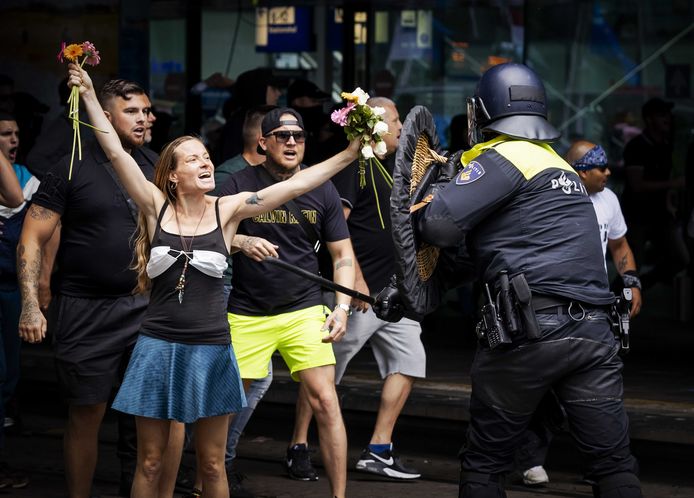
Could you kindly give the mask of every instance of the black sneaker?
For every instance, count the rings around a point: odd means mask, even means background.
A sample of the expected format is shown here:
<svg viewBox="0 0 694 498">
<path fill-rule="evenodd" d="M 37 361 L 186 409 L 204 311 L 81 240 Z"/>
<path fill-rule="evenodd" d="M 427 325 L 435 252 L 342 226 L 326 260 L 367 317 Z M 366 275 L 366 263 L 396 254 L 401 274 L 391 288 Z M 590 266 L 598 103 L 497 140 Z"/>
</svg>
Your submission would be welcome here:
<svg viewBox="0 0 694 498">
<path fill-rule="evenodd" d="M 243 486 L 242 481 L 248 479 L 246 475 L 233 469 L 227 468 L 227 477 L 230 494 L 231 497 L 238 498 L 255 498 L 255 495 Z"/>
<path fill-rule="evenodd" d="M 418 478 L 422 475 L 415 470 L 404 466 L 397 455 L 393 452 L 392 448 L 381 453 L 371 452 L 368 447 L 362 451 L 360 459 L 356 465 L 356 469 L 367 472 L 398 479 L 414 479 Z"/>
<path fill-rule="evenodd" d="M 292 479 L 307 481 L 317 481 L 318 477 L 317 473 L 311 462 L 310 453 L 306 444 L 297 444 L 287 448 L 287 455 L 285 464 L 287 472 Z"/>
</svg>

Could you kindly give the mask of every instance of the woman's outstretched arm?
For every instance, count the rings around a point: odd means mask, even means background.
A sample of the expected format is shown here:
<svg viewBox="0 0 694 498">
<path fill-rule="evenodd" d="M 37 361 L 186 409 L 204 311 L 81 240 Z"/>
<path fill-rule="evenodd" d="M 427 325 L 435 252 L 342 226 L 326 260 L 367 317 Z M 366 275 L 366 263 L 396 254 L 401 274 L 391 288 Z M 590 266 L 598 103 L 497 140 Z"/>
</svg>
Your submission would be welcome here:
<svg viewBox="0 0 694 498">
<path fill-rule="evenodd" d="M 360 145 L 359 139 L 350 143 L 347 148 L 327 160 L 300 171 L 287 180 L 275 183 L 257 192 L 242 192 L 232 196 L 240 200 L 238 209 L 233 217 L 239 220 L 257 215 L 271 210 L 319 186 L 355 160 L 356 160 Z"/>
<path fill-rule="evenodd" d="M 103 132 L 95 131 L 96 137 L 105 154 L 110 161 L 128 193 L 144 213 L 148 215 L 155 215 L 155 199 L 163 203 L 163 194 L 155 185 L 148 181 L 134 159 L 123 147 L 121 141 L 111 123 L 105 114 L 99 102 L 90 77 L 85 70 L 74 64 L 70 64 L 68 86 L 79 88 L 80 98 L 84 105 L 89 117 L 91 124 Z"/>
</svg>

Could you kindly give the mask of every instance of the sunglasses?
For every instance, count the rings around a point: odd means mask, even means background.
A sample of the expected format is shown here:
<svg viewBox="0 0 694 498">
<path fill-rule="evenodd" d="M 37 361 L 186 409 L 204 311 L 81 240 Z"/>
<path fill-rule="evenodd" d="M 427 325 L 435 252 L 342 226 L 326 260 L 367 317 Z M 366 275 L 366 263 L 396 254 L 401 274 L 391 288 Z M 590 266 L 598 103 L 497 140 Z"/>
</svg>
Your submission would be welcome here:
<svg viewBox="0 0 694 498">
<path fill-rule="evenodd" d="M 278 143 L 286 143 L 292 136 L 297 144 L 304 143 L 306 138 L 306 134 L 303 130 L 299 131 L 288 131 L 285 130 L 281 131 L 270 132 L 264 136 L 269 136 L 274 135 Z"/>
</svg>

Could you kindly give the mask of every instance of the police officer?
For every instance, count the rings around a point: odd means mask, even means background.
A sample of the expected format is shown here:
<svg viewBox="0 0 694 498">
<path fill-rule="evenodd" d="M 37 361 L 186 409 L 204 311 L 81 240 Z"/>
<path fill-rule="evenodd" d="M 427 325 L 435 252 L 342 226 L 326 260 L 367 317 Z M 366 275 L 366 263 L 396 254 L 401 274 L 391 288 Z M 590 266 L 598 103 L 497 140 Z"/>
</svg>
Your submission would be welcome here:
<svg viewBox="0 0 694 498">
<path fill-rule="evenodd" d="M 582 182 L 573 169 L 546 144 L 561 135 L 546 119 L 546 94 L 540 78 L 526 66 L 514 62 L 494 66 L 481 76 L 474 98 L 468 99 L 469 130 L 474 147 L 461 155 L 462 169 L 453 180 L 435 190 L 434 199 L 419 213 L 416 226 L 423 241 L 441 247 L 454 247 L 465 242 L 477 266 L 481 282 L 489 285 L 492 302 L 497 299 L 504 271 L 511 282 L 511 291 L 516 293 L 515 303 L 499 319 L 510 339 L 498 345 L 482 326 L 480 345 L 472 367 L 471 421 L 462 454 L 460 497 L 505 497 L 503 474 L 513 469 L 514 449 L 541 399 L 552 388 L 565 407 L 573 435 L 588 464 L 587 477 L 594 482 L 594 497 L 641 497 L 640 483 L 635 474 L 636 462 L 629 449 L 628 422 L 623 403 L 622 363 L 618 355 L 619 345 L 612 332 L 608 311 L 615 298 L 609 289 L 595 213 Z"/>
</svg>

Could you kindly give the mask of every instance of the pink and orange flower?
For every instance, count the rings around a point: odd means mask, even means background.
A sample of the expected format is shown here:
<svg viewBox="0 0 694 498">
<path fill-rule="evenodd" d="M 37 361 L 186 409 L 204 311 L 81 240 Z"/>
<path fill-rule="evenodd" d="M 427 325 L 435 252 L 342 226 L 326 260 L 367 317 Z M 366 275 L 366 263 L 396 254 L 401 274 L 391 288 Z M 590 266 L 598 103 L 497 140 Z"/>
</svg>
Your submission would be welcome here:
<svg viewBox="0 0 694 498">
<path fill-rule="evenodd" d="M 94 66 L 100 63 L 100 55 L 94 44 L 88 41 L 78 44 L 67 44 L 62 41 L 60 50 L 57 56 L 57 60 L 62 63 L 66 60 L 83 67 L 85 63 Z M 81 138 L 79 125 L 82 124 L 101 131 L 79 120 L 79 89 L 73 86 L 68 100 L 69 108 L 69 112 L 68 117 L 72 120 L 73 130 L 73 138 L 72 151 L 68 179 L 71 179 L 75 150 L 78 150 L 78 157 L 81 161 Z M 84 57 L 80 63 L 80 57 Z"/>
</svg>

